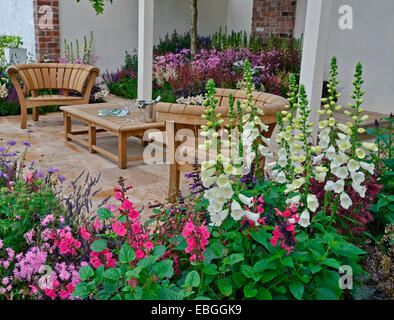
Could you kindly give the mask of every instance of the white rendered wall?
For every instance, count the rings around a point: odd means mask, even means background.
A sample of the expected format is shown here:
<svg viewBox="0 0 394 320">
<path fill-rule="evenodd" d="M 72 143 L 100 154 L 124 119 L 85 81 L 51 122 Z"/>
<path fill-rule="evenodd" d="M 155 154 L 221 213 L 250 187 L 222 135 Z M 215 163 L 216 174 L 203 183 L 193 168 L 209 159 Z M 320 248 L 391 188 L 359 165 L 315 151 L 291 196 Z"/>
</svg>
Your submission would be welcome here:
<svg viewBox="0 0 394 320">
<path fill-rule="evenodd" d="M 253 0 L 228 0 L 227 17 L 227 28 L 228 32 L 235 31 L 237 32 L 242 31 L 247 31 L 249 35 L 251 33 L 252 25 Z"/>
<path fill-rule="evenodd" d="M 138 48 L 138 0 L 115 0 L 112 5 L 106 5 L 103 14 L 97 16 L 88 0 L 81 0 L 80 4 L 73 0 L 60 0 L 59 5 L 61 49 L 63 53 L 64 39 L 68 41 L 79 39 L 81 44 L 84 35 L 89 36 L 91 29 L 93 32 L 94 40 L 94 54 L 100 57 L 97 64 L 103 73 L 106 69 L 113 71 L 123 64 L 126 50 L 131 51 Z M 156 43 L 168 33 L 170 34 L 176 29 L 178 33 L 184 33 L 190 30 L 190 2 L 186 0 L 155 0 L 154 7 L 154 42 Z M 227 0 L 198 0 L 199 13 L 198 20 L 198 34 L 203 35 L 209 35 L 219 30 L 220 26 L 225 27 L 227 20 Z"/>
<path fill-rule="evenodd" d="M 27 48 L 29 54 L 31 54 L 34 60 L 35 55 L 35 36 L 34 25 L 33 2 L 32 0 L 0 0 L 0 35 L 7 35 L 18 36 L 22 37 L 23 45 L 22 47 Z"/>
<path fill-rule="evenodd" d="M 343 95 L 340 100 L 341 105 L 350 101 L 349 95 L 352 90 L 353 75 L 357 62 L 362 62 L 365 82 L 363 86 L 365 90 L 364 109 L 384 113 L 394 112 L 394 101 L 392 97 L 394 88 L 394 0 L 386 0 L 373 1 L 367 0 L 335 0 L 329 33 L 325 76 L 327 80 L 330 61 L 331 57 L 335 55 L 338 59 L 340 84 L 338 89 Z M 350 5 L 353 10 L 353 30 L 343 30 L 339 28 L 338 21 L 342 15 L 338 12 L 341 5 Z M 303 21 L 298 15 L 302 16 L 306 13 L 297 11 L 296 25 L 297 34 L 301 33 Z M 305 0 L 297 0 L 297 2 L 305 2 Z"/>
</svg>

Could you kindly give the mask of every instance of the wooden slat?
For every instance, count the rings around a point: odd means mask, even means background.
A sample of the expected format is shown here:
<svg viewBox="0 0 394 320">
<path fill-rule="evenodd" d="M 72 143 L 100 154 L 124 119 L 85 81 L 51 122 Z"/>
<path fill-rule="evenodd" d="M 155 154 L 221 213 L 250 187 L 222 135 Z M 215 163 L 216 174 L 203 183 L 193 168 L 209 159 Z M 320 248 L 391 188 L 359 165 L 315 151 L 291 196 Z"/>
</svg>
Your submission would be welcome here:
<svg viewBox="0 0 394 320">
<path fill-rule="evenodd" d="M 82 75 L 84 71 L 83 69 L 79 69 L 72 84 L 72 89 L 78 91 L 80 90 L 77 90 L 79 81 L 81 76 Z"/>
<path fill-rule="evenodd" d="M 72 70 L 71 68 L 66 68 L 64 74 L 63 79 L 63 83 L 62 88 L 67 89 L 69 89 L 69 82 Z"/>
<path fill-rule="evenodd" d="M 31 88 L 30 88 L 31 90 L 38 89 L 39 89 L 39 85 L 36 74 L 34 71 L 34 69 L 27 69 L 27 71 L 30 76 L 31 84 Z"/>
<path fill-rule="evenodd" d="M 56 68 L 50 68 L 50 84 L 51 88 L 57 88 L 57 80 L 56 78 L 57 72 Z"/>
<path fill-rule="evenodd" d="M 29 73 L 24 70 L 20 70 L 19 73 L 19 75 L 24 85 L 25 94 L 26 93 L 28 93 L 31 89 L 31 78 L 29 74 Z"/>
<path fill-rule="evenodd" d="M 53 88 L 51 86 L 49 73 L 49 69 L 47 68 L 43 68 L 41 69 L 44 82 L 45 89 L 48 89 Z"/>
<path fill-rule="evenodd" d="M 38 89 L 44 89 L 45 87 L 43 78 L 42 73 L 40 68 L 33 68 L 34 72 L 36 75 L 38 83 Z"/>
<path fill-rule="evenodd" d="M 57 77 L 57 83 L 56 88 L 60 89 L 63 88 L 63 83 L 65 68 L 61 67 L 58 68 Z"/>
<path fill-rule="evenodd" d="M 80 77 L 76 86 L 76 87 L 75 91 L 76 90 L 81 93 L 83 89 L 85 83 L 89 74 L 89 72 L 87 71 L 83 71 L 83 72 Z"/>
<path fill-rule="evenodd" d="M 65 88 L 71 89 L 72 91 L 73 87 L 73 84 L 76 76 L 79 70 L 77 69 L 72 69 L 71 75 L 68 83 Z"/>
</svg>

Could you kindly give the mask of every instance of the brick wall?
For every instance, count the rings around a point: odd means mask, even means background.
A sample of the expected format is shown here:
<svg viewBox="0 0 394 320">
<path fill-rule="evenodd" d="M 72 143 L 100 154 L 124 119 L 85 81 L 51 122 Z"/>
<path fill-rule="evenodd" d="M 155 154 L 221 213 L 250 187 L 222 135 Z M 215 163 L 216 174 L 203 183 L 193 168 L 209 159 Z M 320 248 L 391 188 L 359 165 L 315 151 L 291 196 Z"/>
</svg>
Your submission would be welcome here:
<svg viewBox="0 0 394 320">
<path fill-rule="evenodd" d="M 261 37 L 266 41 L 268 40 L 271 34 L 281 38 L 292 38 L 295 24 L 296 8 L 296 0 L 253 0 L 252 30 L 257 36 Z"/>
<path fill-rule="evenodd" d="M 59 21 L 59 0 L 34 0 L 34 17 L 35 29 L 36 51 L 36 60 L 39 62 L 45 59 L 45 58 L 57 61 L 60 54 L 60 44 Z M 49 6 L 51 10 L 46 10 L 44 6 Z M 40 14 L 40 6 L 42 11 Z M 49 19 L 52 15 L 52 19 Z"/>
</svg>

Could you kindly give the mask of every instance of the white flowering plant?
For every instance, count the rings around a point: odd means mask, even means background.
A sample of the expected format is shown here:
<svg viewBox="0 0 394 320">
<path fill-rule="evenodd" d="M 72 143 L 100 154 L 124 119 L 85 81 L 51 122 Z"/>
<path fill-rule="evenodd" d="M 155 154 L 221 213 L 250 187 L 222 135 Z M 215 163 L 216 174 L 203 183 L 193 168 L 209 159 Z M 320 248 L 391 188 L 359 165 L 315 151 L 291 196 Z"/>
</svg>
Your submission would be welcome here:
<svg viewBox="0 0 394 320">
<path fill-rule="evenodd" d="M 202 162 L 201 171 L 201 181 L 205 188 L 204 197 L 208 202 L 208 210 L 212 225 L 220 226 L 229 215 L 237 222 L 246 217 L 258 225 L 259 214 L 250 210 L 253 206 L 253 197 L 247 197 L 241 191 L 240 175 L 250 172 L 253 162 L 256 169 L 257 176 L 261 177 L 259 155 L 270 156 L 268 149 L 269 140 L 262 133 L 268 131 L 268 127 L 261 121 L 260 117 L 263 113 L 262 109 L 256 107 L 253 101 L 252 73 L 249 62 L 246 60 L 244 64 L 244 93 L 247 97 L 243 102 L 237 101 L 237 111 L 235 111 L 232 96 L 230 96 L 229 117 L 229 124 L 222 130 L 222 134 L 228 134 L 228 140 L 219 138 L 219 129 L 224 127 L 224 121 L 219 113 L 215 112 L 217 100 L 214 96 L 216 92 L 214 82 L 210 79 L 207 84 L 207 107 L 202 117 L 207 120 L 207 124 L 202 126 L 203 131 L 201 135 L 207 138 L 204 144 L 199 145 L 199 149 L 216 154 L 215 158 Z M 226 157 L 222 148 L 228 148 L 230 155 Z"/>
<path fill-rule="evenodd" d="M 363 83 L 362 74 L 362 64 L 357 64 L 353 83 L 354 89 L 350 96 L 353 101 L 343 113 L 350 118 L 346 125 L 335 120 L 334 112 L 344 108 L 335 101 L 342 95 L 337 92 L 338 79 L 337 60 L 333 57 L 331 63 L 330 76 L 328 80 L 328 97 L 321 99 L 325 107 L 317 112 L 324 118 L 319 122 L 318 141 L 313 143 L 312 134 L 314 124 L 308 121 L 311 110 L 303 84 L 297 91 L 294 75 L 290 78 L 288 110 L 278 115 L 279 131 L 276 140 L 279 146 L 278 156 L 272 175 L 276 181 L 286 185 L 285 192 L 288 196 L 287 203 L 297 203 L 301 209 L 303 218 L 299 224 L 303 227 L 308 227 L 311 223 L 310 217 L 314 215 L 318 221 L 337 226 L 342 233 L 359 234 L 365 231 L 365 224 L 372 219 L 368 207 L 379 190 L 379 186 L 375 182 L 375 165 L 366 159 L 366 151 L 377 152 L 377 146 L 373 143 L 360 141 L 359 135 L 366 131 L 360 124 L 368 119 L 368 115 L 363 115 L 364 110 L 361 106 L 365 92 L 361 88 Z"/>
</svg>

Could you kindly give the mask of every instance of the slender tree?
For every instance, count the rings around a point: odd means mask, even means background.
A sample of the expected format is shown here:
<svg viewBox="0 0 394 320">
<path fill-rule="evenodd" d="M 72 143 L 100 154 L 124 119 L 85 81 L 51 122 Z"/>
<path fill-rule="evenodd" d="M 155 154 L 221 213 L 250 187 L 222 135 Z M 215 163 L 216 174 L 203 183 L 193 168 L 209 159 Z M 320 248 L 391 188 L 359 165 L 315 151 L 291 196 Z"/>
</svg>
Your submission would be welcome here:
<svg viewBox="0 0 394 320">
<path fill-rule="evenodd" d="M 197 21 L 198 15 L 197 0 L 190 0 L 191 10 L 191 29 L 190 31 L 191 35 L 190 34 L 191 40 L 191 54 L 194 56 L 196 54 L 197 50 Z"/>
</svg>

